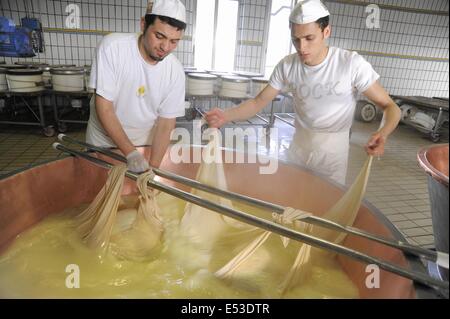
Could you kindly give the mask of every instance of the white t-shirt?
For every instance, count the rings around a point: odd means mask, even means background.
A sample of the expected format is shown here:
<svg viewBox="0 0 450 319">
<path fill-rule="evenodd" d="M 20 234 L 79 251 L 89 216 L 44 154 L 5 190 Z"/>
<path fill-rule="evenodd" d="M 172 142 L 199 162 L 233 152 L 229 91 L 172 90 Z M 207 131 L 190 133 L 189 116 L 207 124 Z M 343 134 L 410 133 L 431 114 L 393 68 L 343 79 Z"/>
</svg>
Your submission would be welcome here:
<svg viewBox="0 0 450 319">
<path fill-rule="evenodd" d="M 116 33 L 105 36 L 97 49 L 96 56 L 93 62 L 89 86 L 96 89 L 96 93 L 106 99 L 113 102 L 115 112 L 124 130 L 134 145 L 143 145 L 148 143 L 151 130 L 158 117 L 173 118 L 184 116 L 185 78 L 183 67 L 174 55 L 170 54 L 162 61 L 154 65 L 147 63 L 140 54 L 138 46 L 139 34 Z M 113 142 L 107 135 L 98 119 L 95 109 L 95 103 L 91 102 L 91 108 L 86 137 L 87 142 L 99 146 L 115 146 Z"/>
<path fill-rule="evenodd" d="M 379 77 L 370 64 L 358 53 L 334 47 L 330 47 L 326 58 L 319 65 L 309 66 L 302 63 L 297 53 L 287 56 L 279 62 L 271 76 L 269 84 L 275 89 L 284 91 L 292 94 L 296 113 L 296 125 L 317 132 L 338 132 L 347 131 L 351 128 L 356 102 L 357 94 L 366 91 Z"/>
</svg>

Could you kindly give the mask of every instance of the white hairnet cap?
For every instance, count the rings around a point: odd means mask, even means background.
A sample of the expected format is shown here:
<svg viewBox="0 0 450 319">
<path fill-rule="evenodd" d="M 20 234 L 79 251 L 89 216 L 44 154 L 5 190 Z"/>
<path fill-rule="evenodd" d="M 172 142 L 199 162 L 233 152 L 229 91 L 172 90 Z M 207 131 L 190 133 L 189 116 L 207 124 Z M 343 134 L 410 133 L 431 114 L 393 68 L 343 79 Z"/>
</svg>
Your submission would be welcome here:
<svg viewBox="0 0 450 319">
<path fill-rule="evenodd" d="M 330 15 L 328 10 L 323 3 L 319 0 L 300 0 L 296 5 L 292 11 L 289 18 L 290 22 L 297 24 L 305 24 L 317 21 L 319 19 Z"/>
<path fill-rule="evenodd" d="M 186 23 L 186 10 L 184 4 L 179 0 L 149 0 L 147 7 L 146 14 L 151 14 L 170 17 L 179 21 Z"/>
</svg>

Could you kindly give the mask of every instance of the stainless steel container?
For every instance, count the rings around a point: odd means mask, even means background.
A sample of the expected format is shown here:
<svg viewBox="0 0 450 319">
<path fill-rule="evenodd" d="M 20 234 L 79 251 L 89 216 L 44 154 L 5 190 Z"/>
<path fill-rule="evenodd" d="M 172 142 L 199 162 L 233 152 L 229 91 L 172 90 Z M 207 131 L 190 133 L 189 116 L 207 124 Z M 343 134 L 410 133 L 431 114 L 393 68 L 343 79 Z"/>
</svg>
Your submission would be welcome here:
<svg viewBox="0 0 450 319">
<path fill-rule="evenodd" d="M 428 176 L 428 188 L 431 208 L 434 239 L 436 250 L 447 253 L 449 253 L 449 144 L 441 144 L 439 145 L 433 145 L 422 148 L 418 153 L 418 159 L 420 166 L 424 169 Z M 448 270 L 439 266 L 439 271 L 440 275 L 443 279 L 448 280 Z"/>
</svg>

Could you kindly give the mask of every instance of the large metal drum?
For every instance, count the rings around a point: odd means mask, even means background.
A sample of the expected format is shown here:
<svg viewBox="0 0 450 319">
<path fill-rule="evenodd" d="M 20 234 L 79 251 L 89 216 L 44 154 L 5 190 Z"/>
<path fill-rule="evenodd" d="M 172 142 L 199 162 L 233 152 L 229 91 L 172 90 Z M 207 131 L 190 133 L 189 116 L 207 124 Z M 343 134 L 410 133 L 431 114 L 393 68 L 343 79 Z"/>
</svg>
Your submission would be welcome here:
<svg viewBox="0 0 450 319">
<path fill-rule="evenodd" d="M 91 201 L 104 184 L 107 177 L 107 171 L 81 159 L 69 157 L 49 162 L 0 179 L 0 254 L 8 247 L 17 235 L 36 224 L 47 216 Z M 299 208 L 321 215 L 337 201 L 345 193 L 343 189 L 303 168 L 279 161 L 277 173 L 270 175 L 260 175 L 260 164 L 224 164 L 229 187 L 231 191 L 272 202 L 281 205 Z M 432 291 L 420 286 L 415 286 L 412 281 L 391 273 L 380 270 L 380 288 L 372 289 L 366 287 L 366 265 L 346 257 L 338 256 L 337 259 L 343 269 L 357 287 L 361 298 L 398 298 L 435 297 Z M 416 270 L 425 270 L 423 265 L 415 259 L 411 259 L 398 250 L 354 236 L 347 236 L 344 245 L 370 255 Z M 374 207 L 365 201 L 359 210 L 354 226 L 375 234 L 400 240 L 405 240 L 392 224 Z M 161 168 L 189 178 L 195 178 L 199 164 L 189 163 L 173 163 L 166 152 Z M 129 194 L 135 187 L 131 181 L 126 179 L 122 194 Z M 157 177 L 162 182 L 187 190 L 188 188 Z M 140 151 L 149 154 L 150 148 L 141 148 Z M 193 151 L 196 147 L 189 147 L 192 159 Z M 224 154 L 230 151 L 235 156 L 231 150 L 223 150 Z"/>
<path fill-rule="evenodd" d="M 214 95 L 214 91 L 216 83 L 217 76 L 211 74 L 201 73 L 189 73 L 187 76 L 187 94 L 190 96 L 210 96 Z"/>
<path fill-rule="evenodd" d="M 421 149 L 418 153 L 418 160 L 421 166 L 428 175 L 428 189 L 429 193 L 432 217 L 432 223 L 436 250 L 447 253 L 449 252 L 449 144 L 442 144 L 440 145 L 432 145 Z M 439 274 L 443 280 L 448 280 L 448 270 L 439 266 Z"/>
<path fill-rule="evenodd" d="M 219 94 L 220 97 L 229 98 L 244 99 L 248 98 L 248 94 L 250 79 L 244 77 L 234 76 L 222 76 L 222 82 Z"/>
<path fill-rule="evenodd" d="M 8 89 L 7 77 L 6 76 L 8 70 L 13 69 L 24 69 L 27 67 L 22 65 L 10 64 L 3 63 L 1 64 L 0 75 L 0 91 L 7 91 Z"/>
<path fill-rule="evenodd" d="M 23 66 L 27 68 L 38 68 L 42 70 L 43 70 L 43 78 L 44 84 L 47 88 L 51 86 L 51 76 L 49 70 L 50 72 L 50 66 L 48 63 L 42 62 L 35 62 L 31 61 L 33 62 L 15 62 L 16 65 Z"/>
<path fill-rule="evenodd" d="M 8 69 L 6 76 L 8 87 L 11 92 L 19 92 L 26 93 L 43 91 L 45 88 L 43 80 L 43 70 L 36 68 L 28 68 L 24 69 L 18 68 L 20 69 Z"/>
<path fill-rule="evenodd" d="M 85 87 L 85 69 L 83 68 L 72 67 L 72 68 L 66 67 L 68 68 L 51 68 L 50 72 L 52 77 L 53 90 L 63 92 L 77 92 L 84 91 Z"/>
</svg>

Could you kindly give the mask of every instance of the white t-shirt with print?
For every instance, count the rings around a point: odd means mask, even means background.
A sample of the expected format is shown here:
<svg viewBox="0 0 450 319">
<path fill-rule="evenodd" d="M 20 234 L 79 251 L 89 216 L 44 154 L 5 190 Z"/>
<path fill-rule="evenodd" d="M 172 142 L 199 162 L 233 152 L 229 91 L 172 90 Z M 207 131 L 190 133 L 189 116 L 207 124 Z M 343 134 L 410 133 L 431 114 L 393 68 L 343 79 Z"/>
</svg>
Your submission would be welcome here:
<svg viewBox="0 0 450 319">
<path fill-rule="evenodd" d="M 140 54 L 138 46 L 139 34 L 116 33 L 105 36 L 98 47 L 92 68 L 89 86 L 96 89 L 96 93 L 113 103 L 114 110 L 125 132 L 134 145 L 143 145 L 148 143 L 151 130 L 158 117 L 169 118 L 175 118 L 184 115 L 185 79 L 183 67 L 174 55 L 170 54 L 163 60 L 154 65 L 147 63 Z M 92 99 L 86 138 L 87 142 L 98 146 L 115 147 L 113 142 L 107 135 L 98 119 L 95 109 L 95 104 Z"/>
<path fill-rule="evenodd" d="M 296 113 L 296 125 L 317 132 L 340 132 L 347 131 L 351 128 L 356 102 L 357 94 L 366 91 L 379 77 L 370 64 L 358 53 L 334 47 L 329 47 L 327 56 L 319 65 L 309 66 L 302 63 L 297 53 L 287 56 L 278 63 L 271 76 L 269 84 L 275 89 L 284 91 L 292 94 Z"/>
</svg>

